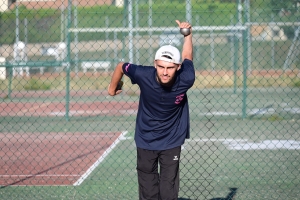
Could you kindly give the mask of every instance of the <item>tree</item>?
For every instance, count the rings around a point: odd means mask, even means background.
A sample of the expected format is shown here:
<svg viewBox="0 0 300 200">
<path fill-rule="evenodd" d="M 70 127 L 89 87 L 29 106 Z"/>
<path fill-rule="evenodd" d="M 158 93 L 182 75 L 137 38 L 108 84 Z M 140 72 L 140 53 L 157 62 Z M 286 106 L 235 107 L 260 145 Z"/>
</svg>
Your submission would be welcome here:
<svg viewBox="0 0 300 200">
<path fill-rule="evenodd" d="M 298 12 L 297 5 L 297 3 L 300 3 L 300 0 L 271 0 L 270 3 L 271 8 L 274 13 L 278 13 L 283 12 L 287 14 L 293 14 L 297 12 Z"/>
</svg>

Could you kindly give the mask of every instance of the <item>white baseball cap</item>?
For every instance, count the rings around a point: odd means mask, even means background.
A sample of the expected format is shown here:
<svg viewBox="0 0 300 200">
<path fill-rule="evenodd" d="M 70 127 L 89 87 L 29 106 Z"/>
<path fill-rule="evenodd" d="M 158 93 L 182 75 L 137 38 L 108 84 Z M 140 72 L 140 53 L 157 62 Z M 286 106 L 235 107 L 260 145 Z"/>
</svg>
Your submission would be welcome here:
<svg viewBox="0 0 300 200">
<path fill-rule="evenodd" d="M 164 45 L 166 46 L 161 46 L 157 51 L 155 55 L 155 60 L 160 60 L 177 64 L 181 64 L 180 58 L 180 54 L 179 50 L 175 47 L 170 45 Z"/>
</svg>

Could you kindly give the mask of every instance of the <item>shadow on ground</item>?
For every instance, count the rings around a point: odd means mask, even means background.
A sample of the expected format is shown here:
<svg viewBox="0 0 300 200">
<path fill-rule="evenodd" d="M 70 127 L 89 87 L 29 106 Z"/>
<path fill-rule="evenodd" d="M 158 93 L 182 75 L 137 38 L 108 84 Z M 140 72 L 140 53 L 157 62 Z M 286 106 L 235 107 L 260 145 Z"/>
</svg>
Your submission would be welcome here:
<svg viewBox="0 0 300 200">
<path fill-rule="evenodd" d="M 225 197 L 220 197 L 209 199 L 212 200 L 234 200 L 235 194 L 236 196 L 237 188 L 230 188 L 230 190 L 229 194 Z"/>
<path fill-rule="evenodd" d="M 234 200 L 234 196 L 235 197 L 237 192 L 237 188 L 230 188 L 229 187 L 230 191 L 226 197 L 220 197 L 209 199 L 212 200 Z M 192 200 L 189 198 L 178 198 L 178 200 Z"/>
</svg>

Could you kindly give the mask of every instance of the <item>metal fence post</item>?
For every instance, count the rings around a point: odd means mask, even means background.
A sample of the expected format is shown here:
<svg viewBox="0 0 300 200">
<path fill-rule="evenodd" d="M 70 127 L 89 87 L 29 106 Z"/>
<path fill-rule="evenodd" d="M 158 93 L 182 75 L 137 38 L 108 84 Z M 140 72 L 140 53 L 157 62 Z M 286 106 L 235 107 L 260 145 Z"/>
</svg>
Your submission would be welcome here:
<svg viewBox="0 0 300 200">
<path fill-rule="evenodd" d="M 70 93 L 70 73 L 71 55 L 71 49 L 70 45 L 71 39 L 70 34 L 71 34 L 69 30 L 71 26 L 71 22 L 72 6 L 72 0 L 68 0 L 68 8 L 67 25 L 67 58 L 66 63 L 67 61 L 66 78 L 66 111 L 65 116 L 67 121 L 69 121 L 69 111 Z"/>
<path fill-rule="evenodd" d="M 244 120 L 247 116 L 247 102 L 246 104 L 247 98 L 247 79 L 248 61 L 248 48 L 247 44 L 248 40 L 247 33 L 248 33 L 248 29 L 246 28 L 247 29 L 243 30 L 243 88 L 242 92 L 243 96 L 242 105 L 242 117 Z"/>
</svg>

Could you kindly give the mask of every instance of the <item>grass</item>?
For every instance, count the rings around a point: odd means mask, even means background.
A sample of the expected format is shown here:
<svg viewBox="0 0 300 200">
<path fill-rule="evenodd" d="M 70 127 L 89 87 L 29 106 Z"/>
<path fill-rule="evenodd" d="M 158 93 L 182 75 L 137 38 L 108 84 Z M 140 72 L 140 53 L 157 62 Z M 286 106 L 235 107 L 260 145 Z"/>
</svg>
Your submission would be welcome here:
<svg viewBox="0 0 300 200">
<path fill-rule="evenodd" d="M 28 82 L 24 85 L 24 89 L 27 90 L 50 90 L 51 86 L 49 83 L 47 83 L 44 81 L 39 80 L 34 78 L 30 78 Z"/>
<path fill-rule="evenodd" d="M 20 91 L 39 90 L 43 91 L 48 90 L 66 90 L 66 74 L 64 73 L 59 75 L 55 73 L 52 75 L 49 74 L 44 76 L 36 75 L 32 76 L 28 78 L 14 78 L 11 83 L 11 87 L 12 91 Z M 269 76 L 265 76 L 249 75 L 247 79 L 247 87 L 254 87 L 258 88 L 271 87 L 299 87 L 300 77 L 299 78 L 296 73 L 293 75 Z M 231 72 L 223 73 L 211 72 L 208 74 L 204 74 L 200 71 L 196 73 L 196 80 L 193 88 L 197 89 L 214 88 L 233 88 L 235 83 L 234 84 L 234 79 L 235 75 Z M 109 83 L 111 78 L 110 74 L 102 75 L 99 73 L 94 75 L 90 73 L 87 75 L 82 74 L 77 77 L 73 74 L 70 80 L 70 90 L 74 91 L 81 90 L 105 90 Z M 133 86 L 132 86 L 128 78 L 126 76 L 124 87 L 125 91 L 130 89 L 134 91 L 139 89 Z M 4 91 L 8 90 L 9 86 L 9 79 L 4 80 L 0 80 L 0 89 Z M 240 73 L 236 75 L 236 87 L 243 87 L 243 78 Z"/>
</svg>

